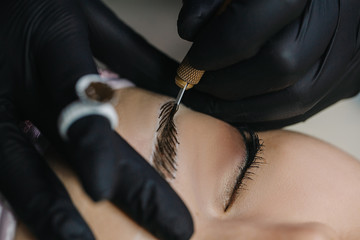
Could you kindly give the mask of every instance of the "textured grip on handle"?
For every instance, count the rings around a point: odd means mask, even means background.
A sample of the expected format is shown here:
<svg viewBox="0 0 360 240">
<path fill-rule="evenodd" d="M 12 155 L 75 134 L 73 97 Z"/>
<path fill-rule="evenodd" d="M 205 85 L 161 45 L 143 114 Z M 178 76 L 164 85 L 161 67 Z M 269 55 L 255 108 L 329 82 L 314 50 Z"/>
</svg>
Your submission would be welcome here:
<svg viewBox="0 0 360 240">
<path fill-rule="evenodd" d="M 180 88 L 184 88 L 187 82 L 188 83 L 189 83 L 187 87 L 186 86 L 186 90 L 191 88 L 200 81 L 200 80 L 205 72 L 204 70 L 198 70 L 192 67 L 189 63 L 186 58 L 185 58 L 178 68 L 177 70 L 177 74 L 175 78 L 175 82 Z"/>
</svg>

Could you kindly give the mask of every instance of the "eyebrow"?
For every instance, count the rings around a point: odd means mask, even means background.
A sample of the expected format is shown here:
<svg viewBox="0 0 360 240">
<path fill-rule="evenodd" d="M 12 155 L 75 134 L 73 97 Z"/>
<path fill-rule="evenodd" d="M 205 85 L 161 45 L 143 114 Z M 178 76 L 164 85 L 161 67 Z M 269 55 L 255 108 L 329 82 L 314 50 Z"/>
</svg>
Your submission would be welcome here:
<svg viewBox="0 0 360 240">
<path fill-rule="evenodd" d="M 154 167 L 163 178 L 170 178 L 174 179 L 175 177 L 174 173 L 177 169 L 176 157 L 177 151 L 177 146 L 179 143 L 177 137 L 177 131 L 176 126 L 174 122 L 174 116 L 177 111 L 177 106 L 175 101 L 169 101 L 164 104 L 160 107 L 159 121 L 159 125 L 156 131 L 156 140 L 154 150 L 152 155 L 152 159 Z"/>
<path fill-rule="evenodd" d="M 253 131 L 246 127 L 236 128 L 240 132 L 244 139 L 246 150 L 245 162 L 244 166 L 239 167 L 239 171 L 237 175 L 235 183 L 231 191 L 230 196 L 227 201 L 224 208 L 224 212 L 228 211 L 236 200 L 238 196 L 239 189 L 245 189 L 243 184 L 244 180 L 248 179 L 252 180 L 253 172 L 249 171 L 252 168 L 259 168 L 261 164 L 263 164 L 262 158 L 258 156 L 258 153 L 261 152 L 263 145 L 260 141 L 257 134 Z"/>
</svg>

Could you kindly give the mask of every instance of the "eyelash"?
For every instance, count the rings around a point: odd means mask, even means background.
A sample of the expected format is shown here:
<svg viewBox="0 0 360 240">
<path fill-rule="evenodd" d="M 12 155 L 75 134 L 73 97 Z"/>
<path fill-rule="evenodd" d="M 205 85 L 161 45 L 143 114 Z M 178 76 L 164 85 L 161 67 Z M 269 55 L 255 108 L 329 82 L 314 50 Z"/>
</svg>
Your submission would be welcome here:
<svg viewBox="0 0 360 240">
<path fill-rule="evenodd" d="M 224 213 L 228 210 L 236 200 L 240 190 L 247 190 L 246 187 L 245 180 L 253 180 L 252 177 L 255 173 L 251 169 L 256 169 L 260 167 L 264 163 L 262 157 L 258 156 L 262 152 L 263 144 L 261 140 L 259 140 L 258 135 L 250 129 L 244 127 L 242 128 L 238 128 L 239 132 L 241 133 L 244 138 L 247 151 L 246 161 L 245 166 L 239 166 L 239 171 L 242 172 L 236 180 L 236 182 L 232 192 L 231 191 L 230 197 L 226 204 L 224 208 Z"/>
</svg>

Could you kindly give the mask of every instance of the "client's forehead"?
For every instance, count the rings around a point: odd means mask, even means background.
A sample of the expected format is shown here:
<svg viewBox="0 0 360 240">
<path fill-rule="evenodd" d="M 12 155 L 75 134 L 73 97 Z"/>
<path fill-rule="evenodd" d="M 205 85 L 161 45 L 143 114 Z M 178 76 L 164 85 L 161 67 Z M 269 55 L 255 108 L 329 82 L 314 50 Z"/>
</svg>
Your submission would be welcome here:
<svg viewBox="0 0 360 240">
<path fill-rule="evenodd" d="M 191 139 L 192 144 L 197 144 L 197 146 L 203 148 L 203 150 L 207 152 L 211 151 L 214 152 L 219 151 L 224 148 L 228 150 L 233 148 L 239 150 L 245 151 L 244 147 L 245 147 L 243 138 L 237 129 L 222 121 L 203 114 L 191 111 L 187 111 L 183 116 L 180 114 L 176 120 L 180 132 L 179 134 L 185 139 Z"/>
</svg>

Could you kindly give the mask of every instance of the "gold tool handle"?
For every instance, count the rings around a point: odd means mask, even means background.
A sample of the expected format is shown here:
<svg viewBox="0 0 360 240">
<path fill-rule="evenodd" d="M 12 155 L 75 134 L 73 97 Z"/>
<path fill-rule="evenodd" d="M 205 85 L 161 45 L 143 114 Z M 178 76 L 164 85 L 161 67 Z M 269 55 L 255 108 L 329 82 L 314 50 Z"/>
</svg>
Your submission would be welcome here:
<svg viewBox="0 0 360 240">
<path fill-rule="evenodd" d="M 198 83 L 205 72 L 204 70 L 198 70 L 192 67 L 188 62 L 186 58 L 185 58 L 178 68 L 177 73 L 175 79 L 175 83 L 181 88 L 185 88 L 187 82 L 188 84 L 185 90 L 192 88 L 195 84 L 199 84 Z"/>
</svg>

